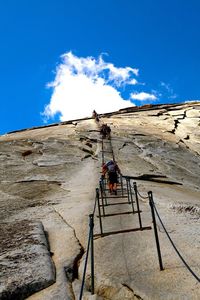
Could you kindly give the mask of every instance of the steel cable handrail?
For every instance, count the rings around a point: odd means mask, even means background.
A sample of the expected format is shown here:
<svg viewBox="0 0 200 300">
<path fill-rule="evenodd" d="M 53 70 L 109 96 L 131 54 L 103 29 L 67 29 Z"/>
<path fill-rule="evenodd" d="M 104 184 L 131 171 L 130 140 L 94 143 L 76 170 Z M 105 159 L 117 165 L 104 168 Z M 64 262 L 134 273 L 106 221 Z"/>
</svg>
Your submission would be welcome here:
<svg viewBox="0 0 200 300">
<path fill-rule="evenodd" d="M 195 278 L 199 283 L 200 281 L 200 279 L 194 272 L 187 263 L 180 253 L 172 240 L 163 223 L 158 212 L 154 202 L 152 203 L 155 210 L 157 216 L 165 232 L 173 247 L 177 254 L 188 270 Z"/>
<path fill-rule="evenodd" d="M 152 203 L 155 210 L 157 216 L 168 238 L 177 254 L 181 260 L 188 270 L 198 282 L 200 282 L 200 278 L 196 275 L 182 256 L 177 248 L 174 243 L 166 229 L 162 221 L 155 205 L 154 201 L 152 199 Z M 136 191 L 137 195 L 143 199 L 148 199 L 149 197 L 150 196 L 145 196 L 147 197 L 141 195 L 137 189 Z M 88 260 L 89 245 L 91 237 L 91 234 L 89 234 L 88 245 L 87 253 L 86 258 Z M 112 151 L 113 159 L 114 160 L 115 160 L 114 155 L 111 139 L 111 135 L 110 138 L 110 147 Z M 95 203 L 93 213 L 94 214 L 96 207 L 97 198 L 96 196 Z M 105 152 L 103 148 L 103 137 L 102 140 L 102 153 Z M 85 265 L 84 271 L 84 275 L 85 277 L 86 270 L 86 263 Z M 104 163 L 104 159 L 102 159 L 102 163 Z M 125 178 L 127 177 L 125 176 L 121 176 Z M 84 286 L 84 281 L 82 285 Z M 82 296 L 78 299 L 80 300 Z M 130 186 L 131 188 L 132 190 L 132 186 Z M 83 291 L 83 286 L 82 289 Z M 162 267 L 161 269 L 163 269 Z"/>
<path fill-rule="evenodd" d="M 146 196 L 146 197 L 141 195 L 137 189 L 137 194 L 143 199 L 148 199 L 150 197 Z"/>
<path fill-rule="evenodd" d="M 93 235 L 92 230 L 92 229 L 90 226 L 90 229 L 88 237 L 88 241 L 86 253 L 85 263 L 84 268 L 81 287 L 79 298 L 79 300 L 83 299 L 82 298 L 83 292 L 85 281 L 86 272 L 88 260 L 89 251 L 91 239 L 92 233 Z"/>
<path fill-rule="evenodd" d="M 94 225 L 93 220 L 96 208 L 97 201 L 98 201 L 99 194 L 99 190 L 100 189 L 96 188 L 96 194 L 94 206 L 93 211 L 93 213 L 89 215 L 90 219 L 90 225 L 89 223 L 90 228 L 88 238 L 88 242 L 87 246 L 85 262 L 83 274 L 82 279 L 81 289 L 80 291 L 79 300 L 81 300 L 83 295 L 83 291 L 85 282 L 86 270 L 87 270 L 88 258 L 90 247 L 90 242 L 92 248 L 93 241 L 91 244 L 91 239 L 93 239 L 93 229 Z M 92 279 L 92 290 L 94 290 L 94 278 L 90 278 Z M 94 262 L 94 258 L 93 249 L 91 249 L 92 253 L 91 258 L 93 261 Z M 91 277 L 94 277 L 94 274 L 91 274 Z M 94 269 L 94 264 L 93 265 L 93 271 Z"/>
<path fill-rule="evenodd" d="M 148 196 L 142 196 L 138 190 L 139 189 L 136 189 L 138 196 L 143 199 L 147 199 L 150 197 Z M 134 188 L 134 185 L 131 185 L 131 188 Z M 125 178 L 128 176 L 123 176 Z"/>
<path fill-rule="evenodd" d="M 98 201 L 98 206 L 100 209 L 99 202 L 99 190 L 100 189 L 96 188 L 96 194 L 94 206 L 92 215 L 91 213 L 90 216 L 90 228 L 88 236 L 88 241 L 87 245 L 85 261 L 82 279 L 81 289 L 80 291 L 79 300 L 81 300 L 82 299 L 85 282 L 86 273 L 88 261 L 89 252 L 90 250 L 90 245 L 91 247 L 91 291 L 93 295 L 94 293 L 94 256 L 93 249 L 94 251 L 93 240 L 93 232 L 94 224 L 93 220 L 96 208 L 97 203 Z M 113 159 L 115 162 L 115 160 L 112 143 L 111 140 L 111 135 L 110 137 L 110 146 Z M 104 155 L 105 151 L 103 145 L 103 137 L 102 140 L 102 163 L 104 163 Z M 100 223 L 101 232 L 102 234 L 102 226 Z M 99 216 L 101 217 L 101 215 L 99 212 Z"/>
</svg>

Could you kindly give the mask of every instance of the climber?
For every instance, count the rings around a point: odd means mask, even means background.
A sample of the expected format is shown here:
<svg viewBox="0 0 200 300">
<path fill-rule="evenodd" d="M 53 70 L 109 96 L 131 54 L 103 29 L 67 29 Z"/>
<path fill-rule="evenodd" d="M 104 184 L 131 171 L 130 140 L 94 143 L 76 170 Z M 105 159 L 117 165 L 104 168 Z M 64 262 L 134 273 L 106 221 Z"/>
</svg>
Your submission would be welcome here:
<svg viewBox="0 0 200 300">
<path fill-rule="evenodd" d="M 112 160 L 111 160 L 106 163 L 103 164 L 102 169 L 102 178 L 105 178 L 106 172 L 108 175 L 108 182 L 110 194 L 114 194 L 117 195 L 117 189 L 118 177 L 118 173 L 121 174 L 121 172 L 116 162 Z"/>
<path fill-rule="evenodd" d="M 102 136 L 102 138 L 108 138 L 109 139 L 110 138 L 111 128 L 106 124 L 102 124 L 100 131 L 100 132 Z"/>
<path fill-rule="evenodd" d="M 106 136 L 109 140 L 110 138 L 111 130 L 110 125 L 109 127 L 106 123 Z"/>
<path fill-rule="evenodd" d="M 106 125 L 108 124 L 102 124 L 100 131 L 100 133 L 102 136 L 102 138 L 106 138 Z"/>
<path fill-rule="evenodd" d="M 97 113 L 94 109 L 92 115 L 92 117 L 96 120 L 94 121 L 99 122 L 99 118 Z"/>
</svg>

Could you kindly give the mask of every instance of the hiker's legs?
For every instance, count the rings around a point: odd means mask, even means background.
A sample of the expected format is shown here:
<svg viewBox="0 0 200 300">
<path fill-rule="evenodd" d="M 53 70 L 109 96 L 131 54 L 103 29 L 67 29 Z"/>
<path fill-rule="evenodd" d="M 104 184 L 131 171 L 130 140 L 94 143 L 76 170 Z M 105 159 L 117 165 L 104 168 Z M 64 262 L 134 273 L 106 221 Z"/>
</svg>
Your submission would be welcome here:
<svg viewBox="0 0 200 300">
<path fill-rule="evenodd" d="M 109 190 L 111 194 L 113 191 L 113 184 L 111 183 L 109 183 Z"/>
<path fill-rule="evenodd" d="M 113 190 L 117 190 L 117 183 L 114 183 L 113 186 Z"/>
<path fill-rule="evenodd" d="M 113 186 L 113 192 L 116 196 L 117 194 L 117 183 L 114 183 Z"/>
<path fill-rule="evenodd" d="M 115 173 L 109 173 L 109 188 L 111 193 L 114 192 L 112 193 L 117 194 L 117 181 L 118 183 L 117 173 L 113 172 Z"/>
<path fill-rule="evenodd" d="M 110 193 L 112 193 L 113 187 L 112 181 L 112 177 L 111 174 L 108 173 L 108 184 Z"/>
</svg>

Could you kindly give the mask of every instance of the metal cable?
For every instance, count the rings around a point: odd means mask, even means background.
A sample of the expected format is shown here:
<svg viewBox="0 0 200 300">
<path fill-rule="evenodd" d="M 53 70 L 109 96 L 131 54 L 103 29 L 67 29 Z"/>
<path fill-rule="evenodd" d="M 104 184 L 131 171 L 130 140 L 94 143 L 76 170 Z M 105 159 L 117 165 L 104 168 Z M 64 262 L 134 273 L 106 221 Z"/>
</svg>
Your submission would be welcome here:
<svg viewBox="0 0 200 300">
<path fill-rule="evenodd" d="M 88 244 L 86 253 L 86 257 L 85 262 L 83 275 L 81 289 L 79 299 L 80 300 L 82 299 L 83 290 L 85 281 L 85 278 L 87 266 L 89 251 L 90 240 L 91 238 L 91 229 L 90 231 L 88 240 Z"/>
<path fill-rule="evenodd" d="M 91 236 L 92 231 L 91 227 L 90 227 L 88 239 L 88 243 L 86 253 L 85 263 L 84 268 L 81 287 L 79 298 L 79 300 L 83 299 L 82 298 L 83 292 L 85 281 L 86 272 L 88 260 L 89 251 Z"/>
<path fill-rule="evenodd" d="M 187 263 L 182 256 L 176 247 L 170 236 L 165 227 L 160 217 L 154 202 L 153 201 L 153 205 L 157 216 L 165 232 L 173 247 L 176 252 L 188 270 L 195 278 L 199 283 L 200 281 L 200 279 L 194 272 Z"/>
<path fill-rule="evenodd" d="M 143 199 L 148 199 L 150 197 L 146 196 L 146 197 L 141 195 L 137 189 L 137 194 Z"/>
<path fill-rule="evenodd" d="M 141 195 L 138 190 L 137 188 L 137 193 L 140 198 L 145 199 L 149 199 L 149 197 L 147 195 L 146 197 Z M 132 186 L 130 187 L 134 189 L 134 186 Z"/>
<path fill-rule="evenodd" d="M 79 300 L 81 300 L 83 295 L 83 292 L 85 281 L 86 272 L 87 268 L 89 252 L 91 239 L 93 234 L 92 228 L 90 227 L 88 238 L 88 241 L 86 253 L 85 262 L 83 274 L 81 288 L 79 298 Z M 100 190 L 96 189 L 96 194 L 94 206 L 93 211 L 93 215 L 92 213 L 93 217 L 96 209 L 96 205 L 99 195 L 99 191 Z M 111 139 L 111 136 L 110 138 L 110 146 L 112 154 L 113 160 L 115 160 L 114 155 Z M 102 139 L 102 163 L 104 163 L 104 152 L 103 141 L 103 137 Z"/>
</svg>

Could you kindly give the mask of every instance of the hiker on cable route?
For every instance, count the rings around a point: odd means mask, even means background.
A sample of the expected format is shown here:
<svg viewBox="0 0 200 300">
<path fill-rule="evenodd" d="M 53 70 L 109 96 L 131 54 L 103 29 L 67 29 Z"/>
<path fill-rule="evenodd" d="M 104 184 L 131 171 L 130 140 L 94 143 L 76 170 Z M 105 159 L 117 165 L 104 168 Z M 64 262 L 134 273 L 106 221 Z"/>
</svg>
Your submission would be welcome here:
<svg viewBox="0 0 200 300">
<path fill-rule="evenodd" d="M 106 138 L 107 136 L 108 140 L 110 138 L 111 128 L 106 124 L 102 124 L 100 131 L 100 133 L 102 136 L 102 138 Z"/>
<path fill-rule="evenodd" d="M 111 130 L 110 125 L 109 127 L 106 123 L 106 136 L 109 140 L 110 138 Z"/>
<path fill-rule="evenodd" d="M 92 115 L 92 117 L 96 120 L 94 121 L 99 122 L 99 118 L 97 113 L 94 109 Z"/>
<path fill-rule="evenodd" d="M 116 162 L 112 160 L 111 160 L 106 163 L 103 164 L 102 169 L 102 178 L 105 178 L 106 172 L 108 175 L 108 183 L 110 194 L 114 194 L 117 195 L 117 188 L 118 178 L 118 174 L 121 174 L 121 172 Z"/>
</svg>

